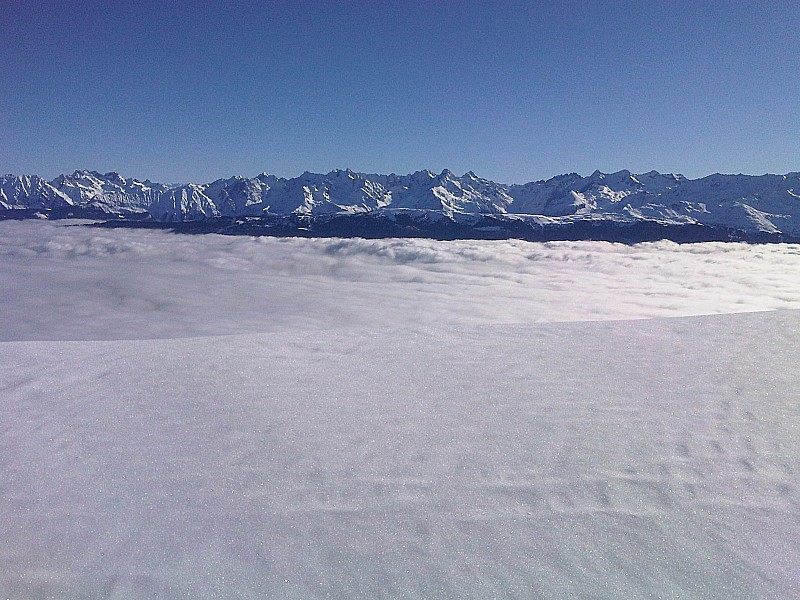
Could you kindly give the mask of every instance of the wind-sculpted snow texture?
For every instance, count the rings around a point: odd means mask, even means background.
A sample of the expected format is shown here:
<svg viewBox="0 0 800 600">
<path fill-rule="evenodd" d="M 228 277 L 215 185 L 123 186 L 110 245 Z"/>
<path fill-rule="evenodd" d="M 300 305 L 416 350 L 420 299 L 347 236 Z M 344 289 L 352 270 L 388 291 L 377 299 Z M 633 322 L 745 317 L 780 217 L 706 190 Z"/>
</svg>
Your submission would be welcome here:
<svg viewBox="0 0 800 600">
<path fill-rule="evenodd" d="M 575 223 L 599 220 L 615 228 L 645 223 L 674 227 L 704 226 L 706 239 L 752 233 L 774 241 L 800 238 L 800 173 L 756 176 L 718 174 L 695 180 L 654 171 L 636 175 L 626 170 L 610 174 L 596 172 L 587 177 L 569 174 L 522 185 L 497 184 L 469 172 L 460 177 L 447 170 L 438 175 L 425 170 L 408 175 L 367 175 L 344 169 L 324 174 L 305 173 L 291 180 L 263 174 L 253 178 L 234 177 L 205 184 L 168 185 L 123 178 L 118 174 L 77 171 L 48 182 L 36 176 L 7 175 L 0 180 L 0 217 L 29 216 L 65 216 L 143 219 L 165 222 L 287 216 L 323 222 L 337 215 L 355 217 L 367 214 L 379 217 L 380 222 L 369 221 L 368 226 L 380 231 L 382 225 L 391 229 L 398 215 L 418 223 L 427 223 L 421 234 L 436 237 L 439 230 L 429 224 L 434 216 L 464 224 L 467 230 L 449 234 L 457 237 L 490 236 L 492 228 L 501 230 L 501 237 L 526 237 L 517 231 L 520 221 L 557 231 L 569 228 L 571 237 L 586 235 Z M 480 214 L 493 218 L 486 223 L 475 219 Z M 644 237 L 659 237 L 648 230 Z"/>
</svg>

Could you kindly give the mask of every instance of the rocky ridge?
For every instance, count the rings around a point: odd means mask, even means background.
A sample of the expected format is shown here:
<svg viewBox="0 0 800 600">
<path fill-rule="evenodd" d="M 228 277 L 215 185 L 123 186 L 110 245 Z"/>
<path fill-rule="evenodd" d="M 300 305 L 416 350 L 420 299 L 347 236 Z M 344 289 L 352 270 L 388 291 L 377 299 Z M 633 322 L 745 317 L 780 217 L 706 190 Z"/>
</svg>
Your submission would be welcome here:
<svg viewBox="0 0 800 600">
<path fill-rule="evenodd" d="M 714 174 L 694 181 L 679 175 L 650 172 L 636 175 L 626 170 L 608 174 L 596 171 L 587 177 L 572 173 L 520 185 L 499 184 L 469 172 L 459 177 L 447 169 L 438 174 L 425 170 L 406 175 L 381 175 L 357 173 L 348 169 L 322 174 L 306 172 L 296 178 L 281 178 L 265 173 L 252 178 L 234 177 L 203 184 L 164 184 L 125 178 L 114 172 L 79 171 L 47 181 L 37 176 L 6 175 L 0 178 L 0 218 L 46 217 L 52 218 L 68 216 L 154 223 L 225 225 L 228 232 L 238 232 L 236 227 L 253 232 L 261 228 L 267 233 L 293 229 L 334 235 L 411 235 L 447 237 L 530 237 L 519 229 L 571 232 L 566 238 L 581 237 L 589 222 L 595 229 L 636 227 L 701 229 L 723 239 L 758 237 L 780 240 L 800 238 L 800 173 L 755 176 Z"/>
</svg>

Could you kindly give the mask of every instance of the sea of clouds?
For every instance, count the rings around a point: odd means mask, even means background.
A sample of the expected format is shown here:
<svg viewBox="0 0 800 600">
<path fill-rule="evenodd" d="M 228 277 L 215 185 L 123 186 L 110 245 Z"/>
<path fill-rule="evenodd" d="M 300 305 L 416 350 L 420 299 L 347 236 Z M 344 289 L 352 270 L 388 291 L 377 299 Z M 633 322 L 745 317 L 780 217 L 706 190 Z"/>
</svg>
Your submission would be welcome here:
<svg viewBox="0 0 800 600">
<path fill-rule="evenodd" d="M 296 326 L 323 328 L 356 325 L 372 327 L 421 327 L 443 323 L 484 324 L 631 319 L 800 308 L 800 246 L 727 243 L 678 244 L 666 242 L 625 245 L 602 242 L 444 241 L 421 239 L 318 239 L 181 235 L 161 230 L 103 229 L 76 222 L 0 221 L 0 340 L 141 339 L 261 332 Z"/>
</svg>

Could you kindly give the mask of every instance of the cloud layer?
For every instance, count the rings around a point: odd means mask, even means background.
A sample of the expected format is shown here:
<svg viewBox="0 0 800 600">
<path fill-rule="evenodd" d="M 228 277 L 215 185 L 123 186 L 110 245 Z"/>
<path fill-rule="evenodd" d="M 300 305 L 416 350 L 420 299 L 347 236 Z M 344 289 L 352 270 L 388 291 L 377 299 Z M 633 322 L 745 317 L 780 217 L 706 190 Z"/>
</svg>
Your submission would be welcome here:
<svg viewBox="0 0 800 600">
<path fill-rule="evenodd" d="M 5 222 L 0 223 L 0 340 L 160 338 L 270 331 L 300 326 L 327 328 L 358 324 L 369 327 L 422 327 L 439 323 L 482 324 L 624 319 L 800 308 L 800 246 L 715 243 L 684 245 L 662 242 L 629 246 L 599 242 L 466 241 L 261 238 L 177 235 L 164 231 L 99 229 L 58 222 Z"/>
</svg>

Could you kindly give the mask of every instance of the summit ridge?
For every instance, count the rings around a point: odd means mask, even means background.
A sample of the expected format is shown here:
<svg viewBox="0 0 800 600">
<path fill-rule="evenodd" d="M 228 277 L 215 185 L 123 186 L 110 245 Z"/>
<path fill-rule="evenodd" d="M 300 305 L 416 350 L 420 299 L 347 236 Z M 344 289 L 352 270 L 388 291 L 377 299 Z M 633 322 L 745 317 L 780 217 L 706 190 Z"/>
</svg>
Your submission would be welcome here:
<svg viewBox="0 0 800 600">
<path fill-rule="evenodd" d="M 486 220 L 524 222 L 555 226 L 587 221 L 626 225 L 646 223 L 668 226 L 701 226 L 800 239 L 800 172 L 759 176 L 715 174 L 692 180 L 678 174 L 663 174 L 656 171 L 635 174 L 625 169 L 614 173 L 595 172 L 588 176 L 571 173 L 522 184 L 504 184 L 485 179 L 470 171 L 459 177 L 447 168 L 439 174 L 424 169 L 407 175 L 366 174 L 347 169 L 335 169 L 326 174 L 308 173 L 289 179 L 264 173 L 252 178 L 236 176 L 207 183 L 165 184 L 125 177 L 117 173 L 77 170 L 48 181 L 36 175 L 7 175 L 0 177 L 0 218 L 83 216 L 103 219 L 149 221 L 158 223 L 211 222 L 221 219 L 271 220 L 282 218 L 328 221 L 350 216 L 392 222 L 400 215 L 413 220 L 484 224 Z"/>
</svg>

